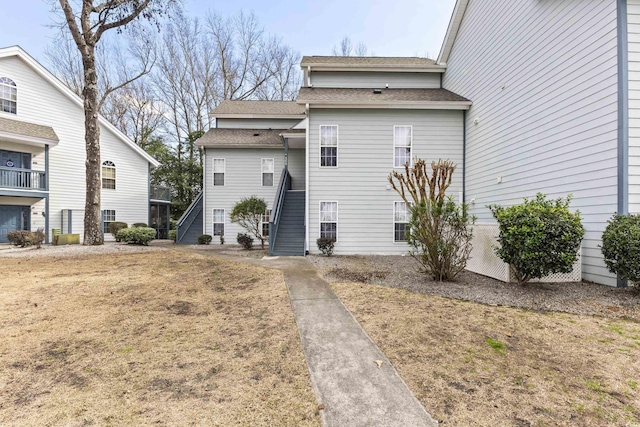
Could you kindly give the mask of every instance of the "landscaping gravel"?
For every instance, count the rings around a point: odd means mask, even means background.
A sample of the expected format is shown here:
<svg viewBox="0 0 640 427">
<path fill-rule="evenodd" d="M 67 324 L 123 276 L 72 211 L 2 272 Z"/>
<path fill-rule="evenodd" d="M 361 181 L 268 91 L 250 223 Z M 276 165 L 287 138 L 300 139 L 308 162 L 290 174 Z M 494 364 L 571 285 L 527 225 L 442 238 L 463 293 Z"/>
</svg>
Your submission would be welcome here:
<svg viewBox="0 0 640 427">
<path fill-rule="evenodd" d="M 504 283 L 488 277 L 465 271 L 458 276 L 456 282 L 438 282 L 417 271 L 417 262 L 409 256 L 338 256 L 326 257 L 313 255 L 308 258 L 322 273 L 326 280 L 333 282 L 359 282 L 399 288 L 426 294 L 493 305 L 517 307 L 541 312 L 554 311 L 580 314 L 595 315 L 632 320 L 640 322 L 640 291 L 635 288 L 615 288 L 588 282 L 566 283 L 531 283 L 523 286 L 513 283 Z"/>
<path fill-rule="evenodd" d="M 44 245 L 39 249 L 34 247 L 20 248 L 7 245 L 0 246 L 0 258 L 22 258 L 45 257 L 63 257 L 100 254 L 135 253 L 167 250 L 161 245 L 153 245 L 148 246 L 134 245 L 130 245 L 125 243 L 105 242 L 105 244 L 100 246 L 68 245 L 57 246 L 49 245 Z"/>
</svg>

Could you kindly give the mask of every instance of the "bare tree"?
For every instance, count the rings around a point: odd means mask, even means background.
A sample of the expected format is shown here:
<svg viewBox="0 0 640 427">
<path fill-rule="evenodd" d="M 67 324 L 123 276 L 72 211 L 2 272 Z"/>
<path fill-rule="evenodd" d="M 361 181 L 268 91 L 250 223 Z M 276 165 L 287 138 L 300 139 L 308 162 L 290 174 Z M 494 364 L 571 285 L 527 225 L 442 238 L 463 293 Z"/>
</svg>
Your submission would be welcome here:
<svg viewBox="0 0 640 427">
<path fill-rule="evenodd" d="M 131 76 L 124 81 L 107 88 L 100 98 L 98 82 L 98 65 L 96 61 L 96 49 L 100 40 L 107 31 L 115 29 L 119 32 L 124 27 L 141 17 L 154 21 L 156 17 L 162 15 L 175 0 L 82 0 L 80 10 L 75 10 L 68 0 L 58 0 L 66 21 L 66 25 L 81 55 L 83 74 L 82 96 L 84 101 L 86 157 L 86 193 L 84 227 L 84 245 L 98 245 L 103 244 L 100 213 L 100 130 L 98 120 L 100 108 L 109 94 L 133 81 L 148 72 L 147 68 L 136 75 Z"/>
<path fill-rule="evenodd" d="M 348 36 L 344 36 L 340 43 L 339 49 L 334 44 L 333 51 L 333 56 L 368 56 L 368 50 L 367 45 L 361 42 L 354 48 L 351 40 Z"/>
</svg>

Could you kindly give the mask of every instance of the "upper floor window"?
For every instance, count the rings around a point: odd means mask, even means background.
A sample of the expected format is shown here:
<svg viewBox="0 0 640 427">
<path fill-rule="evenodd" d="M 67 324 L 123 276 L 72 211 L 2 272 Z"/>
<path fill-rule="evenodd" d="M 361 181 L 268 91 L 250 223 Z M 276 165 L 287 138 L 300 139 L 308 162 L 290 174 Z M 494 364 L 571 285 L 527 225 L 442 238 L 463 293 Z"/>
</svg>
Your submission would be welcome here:
<svg viewBox="0 0 640 427">
<path fill-rule="evenodd" d="M 9 113 L 16 114 L 17 108 L 17 88 L 15 82 L 8 78 L 4 77 L 0 77 L 0 111 Z"/>
<path fill-rule="evenodd" d="M 102 189 L 116 189 L 116 167 L 114 163 L 110 161 L 104 161 L 102 164 Z"/>
<path fill-rule="evenodd" d="M 404 167 L 407 163 L 411 166 L 412 154 L 412 126 L 394 126 L 394 167 Z"/>
<path fill-rule="evenodd" d="M 225 186 L 225 175 L 226 163 L 225 159 L 215 158 L 213 160 L 213 186 Z"/>
<path fill-rule="evenodd" d="M 266 186 L 268 187 L 273 186 L 274 176 L 274 158 L 263 158 L 261 160 L 262 182 L 262 186 Z"/>
<path fill-rule="evenodd" d="M 337 167 L 338 165 L 337 158 L 338 160 L 338 126 L 334 125 L 326 126 L 328 125 L 320 125 L 320 167 Z"/>
</svg>

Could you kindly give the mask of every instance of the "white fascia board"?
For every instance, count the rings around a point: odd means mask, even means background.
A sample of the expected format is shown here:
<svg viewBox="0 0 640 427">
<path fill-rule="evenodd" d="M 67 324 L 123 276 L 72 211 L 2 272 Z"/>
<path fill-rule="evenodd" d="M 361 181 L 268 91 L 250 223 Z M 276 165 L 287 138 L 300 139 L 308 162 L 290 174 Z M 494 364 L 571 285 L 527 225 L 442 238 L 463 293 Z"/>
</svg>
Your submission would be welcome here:
<svg viewBox="0 0 640 427">
<path fill-rule="evenodd" d="M 261 114 L 236 114 L 229 113 L 225 114 L 210 114 L 210 118 L 221 119 L 300 119 L 304 118 L 304 114 L 288 115 Z"/>
<path fill-rule="evenodd" d="M 0 49 L 0 58 L 16 56 L 22 60 L 47 81 L 66 96 L 73 102 L 84 110 L 83 100 L 54 75 L 32 57 L 28 53 L 18 46 L 13 46 L 4 49 Z M 98 122 L 110 131 L 119 139 L 150 163 L 154 167 L 158 167 L 160 163 L 136 144 L 102 116 L 98 116 Z"/>
<path fill-rule="evenodd" d="M 48 145 L 53 147 L 58 145 L 59 141 L 42 138 L 35 137 L 12 133 L 0 131 L 0 140 L 5 141 L 16 143 L 29 145 L 42 147 Z"/>
<path fill-rule="evenodd" d="M 342 71 L 359 72 L 396 72 L 403 73 L 401 72 L 410 73 L 444 73 L 447 67 L 441 64 L 429 66 L 374 66 L 352 65 L 319 64 L 312 64 L 313 71 L 323 71 L 338 72 Z M 300 67 L 304 70 L 308 67 L 304 65 Z"/>
<path fill-rule="evenodd" d="M 284 148 L 284 142 L 282 145 L 264 144 L 237 144 L 227 144 L 229 145 L 219 144 L 215 145 L 209 144 L 200 145 L 202 144 L 196 144 L 197 146 L 205 148 L 209 150 L 222 149 L 245 149 L 258 148 L 277 149 Z"/>
<path fill-rule="evenodd" d="M 457 0 L 455 5 L 441 49 L 437 60 L 437 64 L 446 68 L 446 65 L 454 43 L 469 2 L 469 0 Z"/>
<path fill-rule="evenodd" d="M 414 102 L 400 102 L 378 103 L 322 103 L 311 103 L 309 104 L 311 108 L 318 109 L 322 108 L 327 109 L 355 108 L 368 109 L 413 109 L 436 110 L 469 110 L 472 104 L 470 101 L 455 101 L 445 102 L 442 101 L 438 102 L 424 102 L 420 103 Z"/>
</svg>

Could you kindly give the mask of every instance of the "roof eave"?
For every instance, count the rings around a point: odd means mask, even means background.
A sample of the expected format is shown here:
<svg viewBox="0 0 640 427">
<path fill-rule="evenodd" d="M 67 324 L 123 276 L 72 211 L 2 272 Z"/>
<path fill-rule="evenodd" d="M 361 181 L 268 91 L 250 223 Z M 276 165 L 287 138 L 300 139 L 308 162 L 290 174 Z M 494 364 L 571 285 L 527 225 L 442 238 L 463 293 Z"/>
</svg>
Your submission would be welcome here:
<svg viewBox="0 0 640 427">
<path fill-rule="evenodd" d="M 296 119 L 300 120 L 304 118 L 305 114 L 303 113 L 292 115 L 262 114 L 230 113 L 217 114 L 214 112 L 209 113 L 210 118 L 223 119 Z"/>
<path fill-rule="evenodd" d="M 440 110 L 469 110 L 472 104 L 471 101 L 389 101 L 361 102 L 345 101 L 341 102 L 331 101 L 321 101 L 299 100 L 298 103 L 303 104 L 308 104 L 310 108 L 321 108 L 330 109 L 352 108 L 375 109 L 417 109 Z"/>
<path fill-rule="evenodd" d="M 284 142 L 281 144 L 253 144 L 249 143 L 243 144 L 239 143 L 235 144 L 209 143 L 197 143 L 196 141 L 196 145 L 203 148 L 217 148 L 221 149 L 236 148 L 272 148 L 276 149 L 284 147 Z"/>
<path fill-rule="evenodd" d="M 334 64 L 312 63 L 301 63 L 301 69 L 305 69 L 311 67 L 312 71 L 329 71 L 334 72 L 345 71 L 358 72 L 356 71 L 369 72 L 396 72 L 429 73 L 444 73 L 446 70 L 446 66 L 440 65 L 410 65 L 400 66 L 396 65 L 392 66 L 375 65 L 349 64 L 338 65 Z"/>
<path fill-rule="evenodd" d="M 438 65 L 446 67 L 446 64 L 448 60 L 460 27 L 464 15 L 468 6 L 469 0 L 457 0 L 453 11 L 443 43 L 441 47 L 440 53 L 436 62 Z"/>
<path fill-rule="evenodd" d="M 26 135 L 3 131 L 0 131 L 0 138 L 7 141 L 36 146 L 43 146 L 47 145 L 52 146 L 58 146 L 59 140 L 44 138 L 37 137 Z"/>
</svg>

